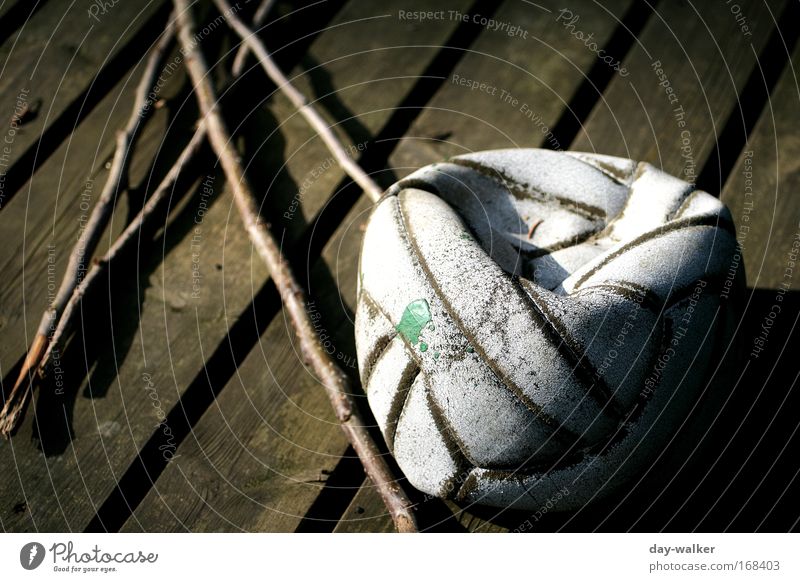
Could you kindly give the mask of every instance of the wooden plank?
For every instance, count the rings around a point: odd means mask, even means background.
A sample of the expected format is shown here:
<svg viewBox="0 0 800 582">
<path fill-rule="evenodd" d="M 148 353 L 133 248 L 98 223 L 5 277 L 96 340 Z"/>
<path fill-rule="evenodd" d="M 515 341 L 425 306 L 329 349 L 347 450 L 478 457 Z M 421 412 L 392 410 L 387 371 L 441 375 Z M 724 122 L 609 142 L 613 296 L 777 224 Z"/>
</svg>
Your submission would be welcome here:
<svg viewBox="0 0 800 582">
<path fill-rule="evenodd" d="M 708 159 L 723 125 L 738 103 L 737 98 L 755 64 L 756 54 L 763 48 L 773 28 L 772 13 L 779 14 L 785 2 L 772 3 L 768 9 L 761 1 L 739 2 L 752 34 L 745 37 L 730 10 L 716 5 L 692 5 L 669 2 L 660 3 L 624 64 L 630 75 L 614 79 L 570 148 L 579 151 L 595 151 L 649 162 L 673 174 L 693 182 Z M 686 13 L 697 10 L 696 16 Z"/>
<path fill-rule="evenodd" d="M 239 310 L 253 298 L 251 290 L 234 282 L 266 276 L 261 266 L 233 260 L 222 273 L 225 256 L 250 256 L 246 237 L 227 236 L 230 207 L 214 206 L 225 185 L 210 163 L 209 185 L 192 187 L 195 197 L 174 208 L 174 221 L 167 225 L 150 253 L 137 261 L 138 271 L 120 263 L 110 274 L 114 290 L 112 306 L 101 301 L 84 307 L 87 324 L 83 339 L 90 352 L 85 359 L 80 345 L 70 344 L 64 359 L 64 395 L 57 395 L 46 385 L 35 408 L 41 423 L 29 417 L 14 440 L 0 444 L 2 463 L 16 470 L 6 476 L 0 509 L 5 528 L 15 529 L 83 530 L 146 440 L 163 429 L 158 415 L 170 409 L 180 393 L 203 368 L 203 348 L 212 350 L 227 333 L 229 321 L 223 294 L 223 283 L 229 287 L 224 297 Z M 34 193 L 42 198 L 45 214 L 33 213 L 43 225 L 44 239 L 32 243 L 39 259 L 30 268 L 39 284 L 46 282 L 46 235 L 58 236 L 59 249 L 70 247 L 78 227 L 86 152 L 109 147 L 96 137 L 116 125 L 129 113 L 131 91 L 120 86 L 75 132 L 72 151 L 65 143 L 64 156 L 51 158 L 53 167 L 34 175 Z M 193 111 L 191 96 L 183 87 L 183 69 L 169 69 L 169 83 L 159 96 L 177 98 L 159 112 L 153 125 L 147 129 L 133 162 L 135 176 L 157 181 L 191 131 Z M 65 170 L 69 203 L 57 212 L 53 208 L 62 163 Z M 319 21 L 300 14 L 307 24 L 287 29 L 292 34 L 312 34 Z M 204 325 L 214 330 L 192 342 L 185 337 Z M 202 276 L 202 292 L 193 297 L 194 274 Z M 154 175 L 147 175 L 149 159 L 159 151 Z M 55 227 L 46 223 L 48 211 L 59 216 Z M 202 272 L 193 268 L 202 247 Z M 161 372 L 146 382 L 142 378 L 154 368 Z M 126 219 L 124 203 L 120 205 L 117 219 Z M 170 134 L 165 142 L 163 132 L 169 122 Z M 32 313 L 43 309 L 43 305 L 31 306 Z M 179 107 L 188 96 L 189 107 Z M 22 197 L 12 203 L 25 206 Z M 86 472 L 93 474 L 90 480 L 83 479 Z M 94 180 L 102 183 L 102 172 Z M 30 211 L 25 220 L 31 225 Z"/>
<path fill-rule="evenodd" d="M 340 288 L 340 292 L 345 299 L 346 304 L 352 306 L 352 302 L 354 298 L 354 287 L 355 277 L 353 272 L 347 275 L 337 271 L 335 278 L 336 280 L 353 287 L 349 292 Z M 341 265 L 349 260 L 353 265 L 356 264 L 359 243 L 354 243 L 352 248 L 346 249 L 340 245 L 337 246 L 337 265 Z M 503 47 L 507 45 L 500 39 L 498 42 L 499 46 L 487 45 L 483 38 L 476 45 L 476 51 L 504 50 Z M 570 55 L 582 63 L 587 65 L 592 62 L 592 58 L 591 54 L 587 56 L 585 52 L 581 52 L 575 51 L 576 55 Z M 502 11 L 507 9 L 504 6 L 497 18 L 503 17 L 513 21 L 521 16 L 518 12 L 509 11 L 508 14 Z M 538 33 L 542 35 L 547 35 L 547 31 L 553 29 L 549 21 L 544 21 L 539 23 Z M 561 81 L 564 77 L 563 73 L 557 73 L 555 69 L 551 69 L 549 81 L 555 82 L 556 80 Z M 603 14 L 600 10 L 595 8 L 594 12 L 588 7 L 588 13 L 590 18 L 601 19 Z M 572 77 L 573 89 L 580 81 L 580 75 L 576 72 Z M 608 35 L 613 28 L 613 22 L 609 19 L 606 25 L 606 32 Z M 553 107 L 551 111 L 553 124 L 558 114 L 558 108 Z M 329 329 L 339 328 L 342 322 L 336 319 L 336 323 L 328 326 Z M 468 134 L 468 127 L 463 127 L 465 134 L 476 136 L 475 132 Z M 425 122 L 426 118 L 432 117 L 426 113 L 421 118 L 421 122 Z M 498 113 L 498 117 L 506 112 L 504 108 L 500 108 Z M 538 88 L 540 92 L 547 90 L 541 85 Z M 237 471 L 242 471 L 241 464 L 237 464 Z M 344 222 L 349 225 L 353 215 Z M 552 39 L 548 37 L 542 42 L 550 42 Z M 470 67 L 472 66 L 468 61 L 463 67 Z M 535 95 L 533 95 L 530 102 L 534 102 Z M 275 524 L 272 521 L 268 527 L 272 527 Z M 459 94 L 464 90 L 459 86 Z M 347 329 L 352 333 L 352 329 L 348 325 Z M 224 392 L 220 401 L 225 399 Z M 163 513 L 163 507 L 157 510 Z M 396 169 L 399 164 L 392 164 Z M 481 42 L 487 46 L 481 47 Z M 352 357 L 352 355 L 346 355 L 345 357 Z M 383 527 L 389 527 L 385 523 Z M 555 2 L 552 7 L 555 8 Z M 518 91 L 520 95 L 524 94 Z M 219 431 L 216 427 L 214 430 Z M 472 518 L 464 518 L 468 520 Z M 203 527 L 206 527 L 205 522 Z"/>
<path fill-rule="evenodd" d="M 710 6 L 701 10 L 702 18 L 688 23 L 684 11 L 674 4 L 660 6 L 661 19 L 652 19 L 640 39 L 642 44 L 631 54 L 629 83 L 615 81 L 608 88 L 603 102 L 596 107 L 574 145 L 574 149 L 592 150 L 595 144 L 602 144 L 604 152 L 648 160 L 671 173 L 693 180 L 711 160 L 716 138 L 726 120 L 735 112 L 741 92 L 756 64 L 756 56 L 765 46 L 773 25 L 772 17 L 763 5 L 744 2 L 741 7 L 753 29 L 752 37 L 744 37 L 729 13 Z M 698 494 L 698 475 L 704 475 L 720 451 L 715 444 L 728 442 L 715 433 L 698 435 L 691 445 L 677 441 L 631 490 L 571 516 L 554 515 L 543 521 L 535 530 L 564 529 L 574 531 L 599 529 L 614 531 L 632 529 L 646 531 L 663 528 L 683 532 L 697 526 L 704 511 L 698 509 L 711 506 L 726 481 L 714 476 Z M 699 409 L 698 415 L 709 414 L 698 423 L 702 434 L 705 427 L 724 426 L 739 416 L 738 405 L 724 410 L 718 423 L 713 417 L 716 411 Z M 731 349 L 718 369 L 716 384 L 724 382 L 724 373 L 736 369 L 737 350 Z M 718 531 L 724 528 L 724 519 L 706 523 L 708 529 Z M 778 15 L 782 6 L 770 7 Z"/>
<path fill-rule="evenodd" d="M 115 131 L 127 121 L 131 109 L 125 93 L 132 93 L 139 81 L 145 55 L 141 61 L 124 76 L 92 112 L 26 182 L 17 196 L 10 201 L 0 214 L 0 225 L 6 235 L 6 243 L 0 249 L 0 269 L 9 276 L 0 281 L 0 327 L 4 332 L 0 344 L 0 368 L 4 376 L 23 358 L 45 308 L 55 292 L 47 286 L 60 283 L 69 253 L 105 182 L 107 172 L 105 166 L 113 156 Z M 172 115 L 171 132 L 181 140 L 180 133 L 193 123 L 190 102 L 178 119 L 176 111 L 162 110 L 156 112 L 153 129 L 143 135 L 141 146 L 133 152 L 132 181 L 134 185 L 146 179 L 152 155 L 160 148 L 164 132 Z M 177 49 L 168 58 L 162 78 L 168 85 L 159 91 L 159 98 L 172 99 L 186 81 Z M 112 215 L 111 229 L 100 239 L 99 252 L 103 252 L 129 219 L 128 202 L 130 196 L 142 196 L 136 192 L 123 192 Z M 158 169 L 168 162 L 168 153 L 176 151 L 167 144 L 151 181 L 158 179 Z"/>
<path fill-rule="evenodd" d="M 189 254 L 183 257 L 182 256 L 182 260 L 186 260 L 188 256 L 189 261 L 190 259 L 191 261 L 191 255 Z M 245 273 L 245 276 L 248 276 L 249 274 L 250 273 Z M 201 497 L 196 498 L 202 500 L 202 497 Z M 178 301 L 178 306 L 180 305 Z M 167 506 L 170 507 L 171 507 L 171 505 Z M 119 405 L 118 401 L 117 404 L 118 405 Z M 239 273 L 240 275 L 242 274 L 240 273 Z M 309 478 L 308 476 L 307 478 Z M 205 491 L 204 489 L 203 491 Z M 205 527 L 204 525 L 203 527 Z M 213 489 L 212 490 L 213 492 Z"/>
<path fill-rule="evenodd" d="M 138 80 L 143 63 L 120 82 L 39 170 L 25 186 L 25 195 L 16 196 L 0 216 L 0 224 L 8 238 L 0 250 L 0 263 L 7 274 L 0 285 L 0 319 L 3 332 L 0 344 L 0 363 L 7 383 L 14 380 L 13 363 L 23 356 L 36 325 L 65 268 L 65 258 L 77 238 L 81 223 L 88 215 L 107 175 L 106 163 L 114 151 L 114 128 L 123 125 L 130 112 L 131 88 Z M 55 530 L 72 530 L 80 527 L 59 512 L 57 504 L 49 509 L 56 512 L 49 520 L 33 514 L 30 504 L 38 497 L 35 490 L 49 474 L 54 480 L 39 493 L 47 499 L 57 486 L 55 474 L 63 459 L 60 455 L 69 442 L 64 419 L 56 417 L 54 426 L 45 427 L 41 440 L 32 417 L 36 407 L 31 405 L 27 419 L 14 439 L 0 442 L 0 462 L 11 470 L 3 478 L 0 514 L 6 528 L 48 526 Z M 144 184 L 152 170 L 150 157 L 162 146 L 163 135 L 170 123 L 171 113 L 166 108 L 155 112 L 152 120 L 145 128 L 131 163 L 132 185 Z M 132 192 L 127 190 L 120 195 L 110 224 L 100 242 L 100 252 L 109 245 L 110 240 L 124 228 L 128 218 Z M 71 414 L 79 386 L 71 386 L 61 400 L 45 399 L 48 405 L 55 406 L 57 414 Z M 86 375 L 85 365 L 72 357 L 62 364 L 67 378 L 74 384 Z M 185 79 L 180 71 L 163 90 L 162 97 L 173 98 Z M 93 416 L 88 409 L 84 426 L 87 433 L 96 428 Z M 102 321 L 104 314 L 95 312 L 88 305 L 86 316 Z M 160 166 L 176 152 L 166 147 L 162 152 Z M 81 385 L 85 406 L 91 407 L 86 385 Z M 43 458 L 41 448 L 49 445 L 48 458 Z M 42 391 L 52 390 L 54 386 L 44 383 Z M 96 397 L 103 396 L 95 382 Z M 71 347 L 76 356 L 82 350 Z M 70 497 L 61 489 L 60 496 Z M 103 309 L 101 301 L 95 309 Z"/>
<path fill-rule="evenodd" d="M 642 44 L 631 54 L 629 83 L 613 82 L 576 140 L 574 149 L 591 150 L 602 147 L 603 152 L 647 160 L 671 173 L 693 181 L 705 166 L 717 162 L 710 158 L 726 120 L 736 113 L 740 95 L 775 24 L 763 3 L 741 3 L 753 35 L 745 36 L 728 11 L 709 6 L 700 9 L 702 19 L 687 20 L 684 8 L 673 4 L 659 5 L 661 18 L 652 20 L 640 39 Z M 748 440 L 728 446 L 752 403 L 750 386 L 763 386 L 767 371 L 740 377 L 743 359 L 737 346 L 743 335 L 753 337 L 752 318 L 748 313 L 713 379 L 730 397 L 719 410 L 699 410 L 701 433 L 708 427 L 710 434 L 699 434 L 692 444 L 669 447 L 664 456 L 629 492 L 573 516 L 553 516 L 541 523 L 543 529 L 590 530 L 655 530 L 685 531 L 698 528 L 715 532 L 727 528 L 747 497 L 729 496 L 726 503 L 717 503 L 748 451 Z M 751 416 L 749 436 L 763 430 L 770 413 Z M 763 410 L 781 400 L 774 393 L 764 399 Z M 778 18 L 784 3 L 769 7 Z M 712 516 L 707 516 L 710 507 L 717 509 Z"/>
<path fill-rule="evenodd" d="M 0 222 L 7 241 L 0 248 L 0 269 L 9 276 L 0 281 L 0 329 L 4 331 L 0 345 L 0 362 L 4 375 L 24 353 L 35 332 L 42 314 L 55 291 L 47 286 L 60 283 L 68 255 L 106 180 L 107 172 L 106 165 L 114 153 L 114 128 L 122 126 L 130 113 L 125 94 L 132 93 L 142 69 L 143 63 L 115 87 L 93 112 L 25 184 L 19 196 L 14 197 L 0 215 Z M 149 132 L 143 133 L 142 148 L 134 154 L 136 162 L 132 164 L 132 179 L 134 184 L 145 178 L 149 162 L 140 152 L 150 151 L 157 146 L 168 121 L 168 111 L 158 111 Z M 115 235 L 123 228 L 128 212 L 128 195 L 121 195 L 113 214 L 111 230 L 101 238 L 100 249 L 107 249 L 110 235 Z M 163 96 L 174 93 L 174 87 Z M 48 276 L 48 264 L 53 266 Z M 179 87 L 181 77 L 175 78 Z"/>
<path fill-rule="evenodd" d="M 142 40 L 155 38 L 159 27 L 152 24 L 166 18 L 165 0 L 154 0 L 143 4 L 122 2 L 104 10 L 92 0 L 78 0 L 73 3 L 48 2 L 24 23 L 18 34 L 10 36 L 0 47 L 0 94 L 5 96 L 0 115 L 3 120 L 2 132 L 12 143 L 4 142 L 1 171 L 4 177 L 4 186 L 0 192 L 0 210 L 4 207 L 31 173 L 35 161 L 41 162 L 54 148 L 49 137 L 41 137 L 58 125 L 59 139 L 65 138 L 77 122 L 103 95 L 118 77 L 121 57 L 125 51 L 144 52 L 149 43 L 144 44 Z M 123 59 L 134 64 L 137 59 L 129 56 Z M 133 38 L 143 44 L 130 45 Z"/>
<path fill-rule="evenodd" d="M 800 66 L 800 49 L 796 48 L 790 64 L 786 68 L 737 161 L 735 168 L 725 185 L 721 198 L 731 210 L 743 250 L 744 265 L 749 288 L 758 289 L 778 289 L 782 284 L 793 290 L 800 290 L 800 278 L 791 273 L 787 274 L 785 256 L 798 229 L 798 201 L 792 193 L 797 192 L 800 185 L 800 163 L 797 153 L 800 148 L 800 138 L 794 130 L 800 125 L 799 90 L 797 85 L 796 72 Z"/>
<path fill-rule="evenodd" d="M 125 528 L 170 529 L 186 527 L 195 530 L 246 529 L 294 530 L 320 491 L 319 475 L 332 471 L 346 446 L 339 427 L 331 421 L 328 402 L 307 374 L 298 377 L 283 318 L 278 318 L 270 325 L 260 343 L 261 349 L 253 350 L 178 451 L 176 462 L 170 463 Z M 339 106 L 355 114 L 367 137 L 377 134 L 389 118 L 393 107 L 409 92 L 442 43 L 455 29 L 457 22 L 423 24 L 414 28 L 420 48 L 385 49 L 404 42 L 408 33 L 387 15 L 401 4 L 372 7 L 352 2 L 338 15 L 335 24 L 311 47 L 307 63 L 324 65 L 324 77 L 334 86 Z M 316 148 L 319 143 L 279 97 L 269 110 L 283 123 L 281 137 L 287 144 L 267 143 L 265 149 L 285 153 L 293 179 L 288 187 L 271 188 L 267 198 L 278 217 L 288 210 L 299 185 L 306 184 L 301 204 L 290 221 L 301 222 L 302 216 L 314 216 L 343 175 L 331 166 L 328 153 Z M 318 86 L 308 87 L 309 79 L 297 79 L 308 93 L 315 95 L 326 79 L 315 78 L 316 70 L 310 78 Z M 256 272 L 245 287 L 250 294 L 267 280 Z M 249 268 L 253 259 L 249 252 L 238 252 L 233 258 Z M 309 479 L 313 482 L 291 488 L 286 483 Z M 392 62 L 390 78 L 382 81 L 388 60 Z M 265 469 L 262 461 L 279 469 L 280 474 Z M 188 489 L 184 474 L 191 474 L 192 490 Z M 325 192 L 325 198 L 312 198 L 314 192 Z M 283 387 L 295 398 L 287 402 Z M 202 360 L 196 358 L 195 372 L 202 367 Z M 200 502 L 196 492 L 209 497 Z M 226 289 L 226 304 L 232 303 Z M 246 301 L 236 308 L 246 309 Z M 208 334 L 203 327 L 203 343 Z"/>
<path fill-rule="evenodd" d="M 504 4 L 493 17 L 497 21 L 520 27 L 524 36 L 511 36 L 495 31 L 485 31 L 420 116 L 391 157 L 392 166 L 400 177 L 421 166 L 456 155 L 484 149 L 515 147 L 547 147 L 565 150 L 569 144 L 562 144 L 550 133 L 585 74 L 595 64 L 596 56 L 583 43 L 565 32 L 561 24 L 563 3 L 549 1 L 532 3 L 513 2 Z M 573 2 L 573 11 L 580 16 L 581 25 L 593 33 L 595 42 L 602 47 L 609 41 L 617 23 L 613 15 L 621 19 L 632 3 L 626 0 L 604 3 L 605 9 L 591 2 Z M 477 81 L 479 89 L 470 89 L 469 81 Z M 480 90 L 481 82 L 487 86 Z"/>
<path fill-rule="evenodd" d="M 741 351 L 733 365 L 742 375 L 723 414 L 716 438 L 729 446 L 707 467 L 708 479 L 682 511 L 683 522 L 702 529 L 712 529 L 719 523 L 731 531 L 788 531 L 797 528 L 800 512 L 793 501 L 800 491 L 796 411 L 800 405 L 795 355 L 800 347 L 800 280 L 796 264 L 800 248 L 800 204 L 795 194 L 800 186 L 800 141 L 796 133 L 800 117 L 800 94 L 796 74 L 800 61 L 800 48 L 795 48 L 790 64 L 785 69 L 726 183 L 722 198 L 731 210 L 743 252 L 743 262 L 731 266 L 745 269 L 749 286 L 739 338 Z"/>
<path fill-rule="evenodd" d="M 391 518 L 387 513 L 386 508 L 378 494 L 374 492 L 374 486 L 370 480 L 366 479 L 352 500 L 347 509 L 340 519 L 334 530 L 334 533 L 391 533 L 395 531 Z"/>
<path fill-rule="evenodd" d="M 37 12 L 21 30 L 19 47 L 3 45 L 9 59 L 3 81 L 6 91 L 26 75 L 31 75 L 23 100 L 17 100 L 18 93 L 7 95 L 14 110 L 18 103 L 35 106 L 37 113 L 16 121 L 6 136 L 11 141 L 0 162 L 0 223 L 6 236 L 6 244 L 0 248 L 0 268 L 9 275 L 0 284 L 0 327 L 4 332 L 0 347 L 0 369 L 5 376 L 23 356 L 34 334 L 42 313 L 54 291 L 47 286 L 60 282 L 68 252 L 102 188 L 106 174 L 105 164 L 113 153 L 114 129 L 123 125 L 129 112 L 127 102 L 121 99 L 124 91 L 133 91 L 139 79 L 142 61 L 124 75 L 113 73 L 122 77 L 81 124 L 77 124 L 87 108 L 78 103 L 81 113 L 72 120 L 69 138 L 39 163 L 43 171 L 29 176 L 19 190 L 20 195 L 11 198 L 12 171 L 23 150 L 56 123 L 57 116 L 76 107 L 68 101 L 83 94 L 92 82 L 102 61 L 96 51 L 88 61 L 81 53 L 87 49 L 67 44 L 69 35 L 57 34 L 64 26 L 82 30 L 75 19 L 80 11 L 80 22 L 86 25 L 86 41 L 106 53 L 104 59 L 110 61 L 127 50 L 124 45 L 153 20 L 160 3 L 151 3 L 129 15 L 130 6 L 118 15 L 122 18 L 104 26 L 101 33 L 85 22 L 94 22 L 80 4 L 65 13 L 57 6 Z M 118 232 L 127 215 L 127 196 L 121 196 L 109 234 Z M 66 46 L 71 46 L 75 58 L 68 82 L 59 85 Z M 141 179 L 147 168 L 136 153 L 134 181 Z M 159 142 L 152 132 L 144 138 L 143 151 Z M 34 69 L 33 62 L 17 61 L 41 53 L 41 60 Z M 166 111 L 155 124 L 161 130 L 165 125 Z M 93 85 L 92 102 L 99 94 L 101 87 Z M 45 92 L 51 101 L 43 100 L 35 92 Z M 45 48 L 51 32 L 58 37 Z M 145 45 L 137 49 L 144 59 Z M 180 74 L 172 81 L 179 84 Z M 108 244 L 105 236 L 100 247 Z"/>
<path fill-rule="evenodd" d="M 421 532 L 463 532 L 500 533 L 508 531 L 507 527 L 495 523 L 489 518 L 482 518 L 471 512 L 459 507 L 454 503 L 431 499 L 423 496 L 419 498 L 417 509 L 418 525 Z M 395 531 L 391 520 L 382 501 L 369 480 L 365 480 L 339 521 L 333 532 L 338 533 L 382 533 Z"/>
</svg>

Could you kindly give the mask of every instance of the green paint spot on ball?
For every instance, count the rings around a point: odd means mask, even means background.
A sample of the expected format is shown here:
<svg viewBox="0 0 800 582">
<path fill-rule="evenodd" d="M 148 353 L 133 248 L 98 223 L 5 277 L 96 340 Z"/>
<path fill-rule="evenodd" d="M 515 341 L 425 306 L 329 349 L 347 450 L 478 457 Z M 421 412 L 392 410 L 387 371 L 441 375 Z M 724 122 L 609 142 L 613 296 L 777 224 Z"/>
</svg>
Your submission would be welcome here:
<svg viewBox="0 0 800 582">
<path fill-rule="evenodd" d="M 422 352 L 426 352 L 428 348 L 428 346 L 425 342 L 421 342 L 419 346 L 420 351 Z"/>
<path fill-rule="evenodd" d="M 433 355 L 434 359 L 438 359 L 440 357 L 440 353 L 439 351 L 435 351 Z"/>
<path fill-rule="evenodd" d="M 474 348 L 471 346 L 467 346 L 466 350 L 468 353 L 472 353 L 474 352 Z"/>
<path fill-rule="evenodd" d="M 413 345 L 419 344 L 419 336 L 423 329 L 431 321 L 431 315 L 428 302 L 424 299 L 418 299 L 408 304 L 402 315 L 400 322 L 395 327 L 398 333 Z"/>
</svg>

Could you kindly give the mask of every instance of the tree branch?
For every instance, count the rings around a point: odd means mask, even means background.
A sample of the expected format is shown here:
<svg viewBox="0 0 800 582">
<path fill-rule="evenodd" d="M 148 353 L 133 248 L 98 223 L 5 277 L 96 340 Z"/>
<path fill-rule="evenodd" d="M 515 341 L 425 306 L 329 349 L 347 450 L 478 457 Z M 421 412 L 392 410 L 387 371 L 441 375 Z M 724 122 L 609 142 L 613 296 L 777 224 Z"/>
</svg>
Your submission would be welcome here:
<svg viewBox="0 0 800 582">
<path fill-rule="evenodd" d="M 234 77 L 240 76 L 243 71 L 246 60 L 249 55 L 250 51 L 247 44 L 241 44 L 235 56 L 232 68 Z M 253 19 L 253 27 L 257 28 L 262 25 L 276 0 L 263 0 L 255 12 Z"/>
<path fill-rule="evenodd" d="M 54 360 L 58 358 L 63 342 L 75 323 L 80 312 L 78 308 L 81 301 L 94 283 L 107 268 L 110 263 L 140 239 L 141 231 L 151 217 L 161 209 L 164 202 L 170 199 L 176 183 L 184 166 L 192 160 L 205 141 L 206 135 L 205 124 L 200 123 L 193 136 L 160 184 L 148 199 L 142 209 L 116 240 L 107 253 L 95 262 L 81 282 L 74 290 L 62 313 L 39 367 L 39 376 L 46 377 L 49 373 Z"/>
<path fill-rule="evenodd" d="M 307 314 L 304 292 L 296 282 L 290 267 L 269 230 L 260 217 L 257 202 L 240 163 L 238 154 L 231 142 L 231 137 L 218 108 L 218 100 L 210 80 L 208 67 L 194 40 L 194 24 L 187 0 L 174 0 L 178 23 L 178 36 L 186 58 L 186 64 L 208 131 L 209 140 L 218 157 L 233 192 L 233 196 L 249 237 L 259 255 L 265 263 L 282 299 L 284 307 L 295 330 L 303 358 L 311 366 L 326 390 L 340 424 L 389 510 L 399 531 L 417 531 L 410 501 L 400 487 L 367 429 L 352 395 L 348 378 L 325 351 Z M 222 13 L 228 18 L 232 12 L 227 7 Z M 286 87 L 286 83 L 278 85 L 283 91 Z"/>
<path fill-rule="evenodd" d="M 99 198 L 69 257 L 67 267 L 56 296 L 42 317 L 34 339 L 24 361 L 18 377 L 0 412 L 0 433 L 7 438 L 14 434 L 25 413 L 33 388 L 34 377 L 32 372 L 44 355 L 61 314 L 87 270 L 86 265 L 93 255 L 110 218 L 118 192 L 127 186 L 128 170 L 132 149 L 138 140 L 142 126 L 152 108 L 148 96 L 155 83 L 174 35 L 174 20 L 172 14 L 165 29 L 149 56 L 141 79 L 137 87 L 132 111 L 124 128 L 117 134 L 115 152 L 109 173 Z"/>
<path fill-rule="evenodd" d="M 304 95 L 294 87 L 273 60 L 262 41 L 235 13 L 227 0 L 213 0 L 219 10 L 225 17 L 233 29 L 241 38 L 243 42 L 255 55 L 267 75 L 286 96 L 321 138 L 344 171 L 360 186 L 373 202 L 377 202 L 384 192 L 365 171 L 347 154 L 345 149 L 330 127 L 321 116 L 307 101 Z"/>
<path fill-rule="evenodd" d="M 177 181 L 184 166 L 192 161 L 207 137 L 206 123 L 201 120 L 193 136 L 160 184 L 150 196 L 146 204 L 115 242 L 108 252 L 92 266 L 83 281 L 74 290 L 72 295 L 66 305 L 39 365 L 39 375 L 44 378 L 50 373 L 54 359 L 60 352 L 61 346 L 77 320 L 79 303 L 109 264 L 124 252 L 134 240 L 138 240 L 141 231 L 153 215 L 157 214 L 163 204 L 171 195 Z M 238 51 L 232 67 L 232 75 L 235 80 L 241 76 L 245 59 L 248 53 L 244 44 Z M 264 0 L 254 15 L 254 25 L 262 24 L 276 0 Z M 174 22 L 170 33 L 174 35 Z M 174 21 L 174 16 L 169 17 Z"/>
</svg>

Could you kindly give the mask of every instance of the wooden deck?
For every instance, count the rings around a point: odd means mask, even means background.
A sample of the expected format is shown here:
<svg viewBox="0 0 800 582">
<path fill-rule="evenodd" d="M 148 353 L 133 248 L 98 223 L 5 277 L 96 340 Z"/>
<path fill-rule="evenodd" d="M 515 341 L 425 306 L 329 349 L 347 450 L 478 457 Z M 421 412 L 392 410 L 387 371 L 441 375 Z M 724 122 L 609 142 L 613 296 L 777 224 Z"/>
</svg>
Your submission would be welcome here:
<svg viewBox="0 0 800 582">
<path fill-rule="evenodd" d="M 631 490 L 577 513 L 541 518 L 429 499 L 411 490 L 421 528 L 436 531 L 687 531 L 785 531 L 797 528 L 800 511 L 797 363 L 800 274 L 790 253 L 800 234 L 800 50 L 797 46 L 799 0 L 738 0 L 739 14 L 723 1 L 572 0 L 572 26 L 556 0 L 448 0 L 443 18 L 418 21 L 400 14 L 431 9 L 425 0 L 342 1 L 278 3 L 262 35 L 282 67 L 317 105 L 383 188 L 422 165 L 468 151 L 511 146 L 592 151 L 644 160 L 691 180 L 729 204 L 739 233 L 748 285 L 745 313 L 737 332 L 740 347 L 718 364 L 735 378 L 723 407 L 711 416 L 703 458 L 673 446 Z M 323 389 L 300 360 L 277 293 L 239 223 L 223 174 L 207 150 L 185 175 L 157 229 L 144 235 L 137 253 L 113 264 L 103 288 L 82 302 L 83 325 L 62 354 L 63 387 L 42 383 L 17 436 L 0 444 L 0 528 L 5 531 L 393 531 L 391 520 L 337 424 Z M 169 1 L 120 2 L 92 19 L 90 3 L 4 1 L 0 6 L 0 131 L 5 139 L 0 180 L 0 371 L 4 391 L 10 389 L 79 230 L 105 179 L 117 128 L 124 124 L 148 48 L 169 17 Z M 343 367 L 357 381 L 352 323 L 359 244 L 371 204 L 331 161 L 328 151 L 255 65 L 222 99 L 250 178 L 264 194 L 264 214 L 283 243 Z M 198 111 L 182 67 L 176 67 L 158 96 L 163 100 L 134 154 L 132 187 L 121 195 L 101 247 L 107 248 L 171 165 L 190 136 Z M 232 37 L 220 23 L 201 40 L 219 87 L 228 87 Z M 757 358 L 750 351 L 776 303 L 782 307 Z M 521 27 L 515 37 L 483 25 L 474 15 Z M 497 86 L 494 96 L 452 82 L 462 77 Z M 619 71 L 600 60 L 591 43 L 619 62 Z M 666 474 L 661 468 L 685 456 L 683 470 Z M 206 23 L 218 16 L 209 6 Z"/>
</svg>

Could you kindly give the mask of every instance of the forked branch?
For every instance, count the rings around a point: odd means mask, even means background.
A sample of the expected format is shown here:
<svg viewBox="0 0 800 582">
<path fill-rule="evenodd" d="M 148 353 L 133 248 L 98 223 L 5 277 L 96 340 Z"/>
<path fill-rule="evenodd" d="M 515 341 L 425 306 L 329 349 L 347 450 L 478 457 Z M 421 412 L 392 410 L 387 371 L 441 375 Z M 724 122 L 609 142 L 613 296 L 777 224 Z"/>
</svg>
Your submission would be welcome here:
<svg viewBox="0 0 800 582">
<path fill-rule="evenodd" d="M 107 179 L 87 222 L 69 256 L 68 263 L 58 291 L 50 306 L 45 311 L 14 386 L 7 396 L 0 414 L 0 433 L 7 438 L 15 433 L 23 417 L 32 393 L 35 376 L 33 372 L 45 354 L 64 310 L 87 271 L 87 266 L 108 223 L 118 193 L 127 187 L 128 171 L 132 150 L 136 143 L 145 120 L 153 108 L 148 97 L 155 84 L 174 35 L 174 18 L 170 16 L 167 26 L 149 56 L 141 79 L 137 87 L 132 110 L 126 125 L 117 135 L 115 152 Z"/>
<path fill-rule="evenodd" d="M 265 72 L 278 88 L 291 102 L 321 138 L 344 171 L 360 186 L 373 202 L 377 202 L 383 191 L 365 171 L 348 155 L 344 147 L 331 128 L 322 117 L 308 102 L 304 95 L 293 86 L 274 61 L 261 40 L 237 15 L 227 0 L 214 0 L 215 4 L 245 45 L 253 52 Z"/>
</svg>

